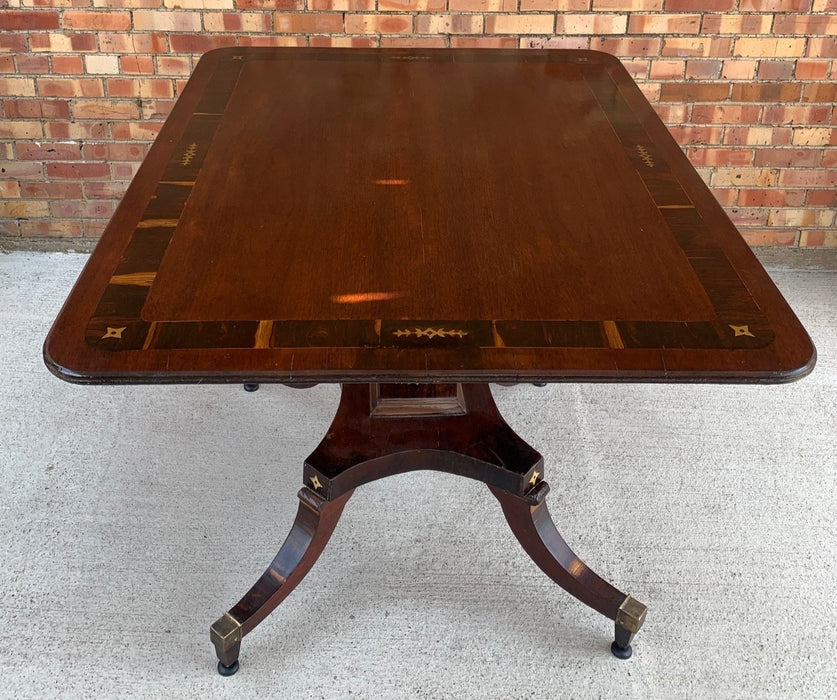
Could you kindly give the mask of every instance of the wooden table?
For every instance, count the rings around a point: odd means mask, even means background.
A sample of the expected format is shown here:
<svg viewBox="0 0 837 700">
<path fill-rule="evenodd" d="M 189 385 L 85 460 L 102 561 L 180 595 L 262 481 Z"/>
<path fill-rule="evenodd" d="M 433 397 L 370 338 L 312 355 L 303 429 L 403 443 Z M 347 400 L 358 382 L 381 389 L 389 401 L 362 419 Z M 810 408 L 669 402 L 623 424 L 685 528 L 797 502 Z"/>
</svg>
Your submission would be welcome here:
<svg viewBox="0 0 837 700">
<path fill-rule="evenodd" d="M 813 368 L 815 351 L 804 329 L 620 63 L 606 54 L 584 51 L 521 51 L 335 50 L 230 48 L 204 55 L 45 341 L 45 360 L 62 379 L 85 383 L 236 382 L 248 384 L 341 382 L 344 390 L 334 423 L 304 465 L 298 516 L 286 541 L 261 579 L 210 629 L 223 675 L 236 672 L 241 639 L 274 609 L 304 577 L 323 549 L 355 487 L 385 476 L 414 469 L 437 469 L 484 481 L 498 500 L 515 535 L 541 569 L 568 592 L 615 622 L 614 654 L 627 659 L 647 608 L 594 574 L 567 546 L 547 513 L 543 458 L 506 425 L 492 400 L 487 382 L 613 381 L 778 382 L 801 378 Z"/>
</svg>

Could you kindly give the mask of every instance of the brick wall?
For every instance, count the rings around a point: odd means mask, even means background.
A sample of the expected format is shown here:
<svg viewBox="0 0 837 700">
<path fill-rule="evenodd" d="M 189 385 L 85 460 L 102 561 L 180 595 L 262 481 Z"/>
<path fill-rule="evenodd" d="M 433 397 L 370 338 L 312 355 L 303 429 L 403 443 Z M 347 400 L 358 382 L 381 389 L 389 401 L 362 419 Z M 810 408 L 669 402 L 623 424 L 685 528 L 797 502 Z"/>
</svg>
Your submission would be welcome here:
<svg viewBox="0 0 837 700">
<path fill-rule="evenodd" d="M 98 237 L 201 53 L 215 47 L 237 45 L 394 47 L 592 48 L 619 55 L 747 239 L 754 245 L 837 246 L 837 131 L 835 125 L 837 81 L 837 0 L 0 0 L 0 236 Z"/>
</svg>

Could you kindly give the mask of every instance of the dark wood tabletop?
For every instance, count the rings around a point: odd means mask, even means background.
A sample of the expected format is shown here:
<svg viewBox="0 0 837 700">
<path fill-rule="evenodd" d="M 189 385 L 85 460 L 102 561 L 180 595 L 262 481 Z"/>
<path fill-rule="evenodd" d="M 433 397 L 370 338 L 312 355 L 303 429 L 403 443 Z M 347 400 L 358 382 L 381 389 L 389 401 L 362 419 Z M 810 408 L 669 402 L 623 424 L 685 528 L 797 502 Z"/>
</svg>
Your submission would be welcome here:
<svg viewBox="0 0 837 700">
<path fill-rule="evenodd" d="M 603 53 L 584 51 L 489 51 L 230 48 L 209 52 L 201 60 L 65 305 L 44 346 L 47 365 L 63 379 L 81 382 L 449 382 L 598 380 L 784 382 L 806 375 L 814 367 L 814 346 L 790 308 L 619 61 Z"/>
</svg>

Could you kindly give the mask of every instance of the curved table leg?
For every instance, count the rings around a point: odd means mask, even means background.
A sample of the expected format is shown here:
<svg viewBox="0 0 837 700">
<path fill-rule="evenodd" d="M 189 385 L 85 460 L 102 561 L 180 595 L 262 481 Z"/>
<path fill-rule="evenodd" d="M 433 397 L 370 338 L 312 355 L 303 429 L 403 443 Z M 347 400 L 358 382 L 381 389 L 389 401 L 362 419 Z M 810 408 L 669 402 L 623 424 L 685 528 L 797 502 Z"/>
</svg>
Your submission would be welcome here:
<svg viewBox="0 0 837 700">
<path fill-rule="evenodd" d="M 555 582 L 586 605 L 615 621 L 615 640 L 610 649 L 618 658 L 629 658 L 631 654 L 630 641 L 643 624 L 646 614 L 646 607 L 631 597 L 621 592 L 593 571 L 572 551 L 558 531 L 550 515 L 545 502 L 545 497 L 549 490 L 548 483 L 541 481 L 523 497 L 490 485 L 490 489 L 501 505 L 509 526 L 525 550 L 536 564 Z"/>
<path fill-rule="evenodd" d="M 314 564 L 326 545 L 337 524 L 343 509 L 354 491 L 349 491 L 330 502 L 305 486 L 299 493 L 300 504 L 296 519 L 288 536 L 270 566 L 241 600 L 210 627 L 210 636 L 219 659 L 218 670 L 221 675 L 233 675 L 238 669 L 238 659 L 242 637 L 250 632 L 282 602 L 302 580 Z"/>
</svg>

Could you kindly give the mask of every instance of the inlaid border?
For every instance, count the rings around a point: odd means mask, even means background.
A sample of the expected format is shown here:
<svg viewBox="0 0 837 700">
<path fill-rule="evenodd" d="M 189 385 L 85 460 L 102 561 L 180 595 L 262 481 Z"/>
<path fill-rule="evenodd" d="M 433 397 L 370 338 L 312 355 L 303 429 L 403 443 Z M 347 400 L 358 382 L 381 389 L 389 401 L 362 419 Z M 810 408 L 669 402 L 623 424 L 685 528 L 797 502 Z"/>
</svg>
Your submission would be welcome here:
<svg viewBox="0 0 837 700">
<path fill-rule="evenodd" d="M 628 104 L 610 67 L 597 63 L 598 70 L 582 70 L 583 76 L 622 144 L 626 156 L 634 166 L 709 299 L 717 317 L 713 321 L 665 322 L 615 320 L 425 320 L 295 321 L 279 319 L 217 322 L 147 322 L 140 313 L 247 58 L 244 53 L 232 53 L 220 58 L 211 81 L 216 89 L 201 98 L 169 160 L 155 193 L 141 217 L 85 331 L 86 342 L 99 349 L 111 351 L 138 350 L 265 348 L 454 348 L 458 347 L 557 348 L 608 348 L 616 350 L 638 348 L 756 349 L 769 345 L 775 337 L 768 322 L 672 172 L 667 161 Z M 594 64 L 587 56 L 559 55 L 548 60 Z M 254 60 L 282 59 L 275 54 L 255 53 Z"/>
</svg>

